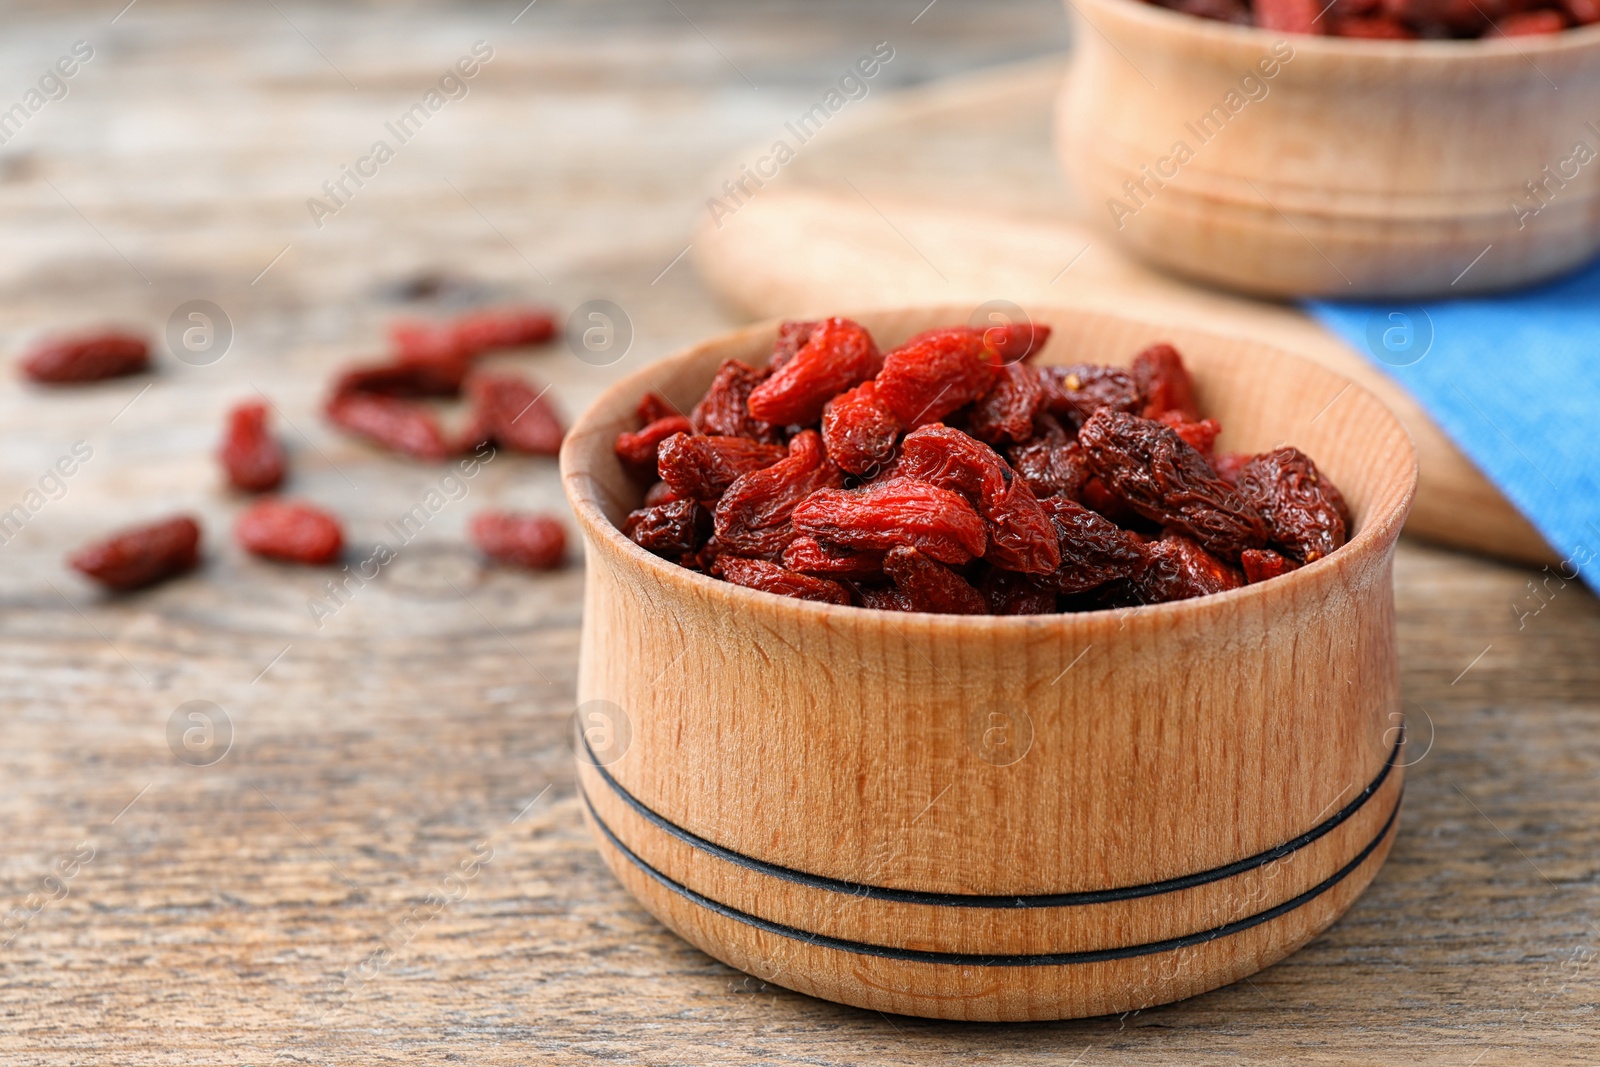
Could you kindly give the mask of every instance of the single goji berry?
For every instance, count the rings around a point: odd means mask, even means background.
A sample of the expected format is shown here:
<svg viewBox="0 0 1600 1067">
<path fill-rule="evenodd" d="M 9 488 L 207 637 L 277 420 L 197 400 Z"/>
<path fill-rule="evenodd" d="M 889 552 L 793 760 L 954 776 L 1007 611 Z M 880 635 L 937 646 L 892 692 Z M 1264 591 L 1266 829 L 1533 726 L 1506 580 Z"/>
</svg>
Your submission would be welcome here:
<svg viewBox="0 0 1600 1067">
<path fill-rule="evenodd" d="M 974 404 L 967 420 L 967 426 L 971 435 L 996 447 L 1005 442 L 1021 442 L 1029 440 L 1035 433 L 1035 419 L 1042 411 L 1048 398 L 1039 369 L 1018 363 L 1004 366 L 999 369 L 994 387 Z"/>
<path fill-rule="evenodd" d="M 146 340 L 126 332 L 109 330 L 98 332 L 45 338 L 35 344 L 24 356 L 21 365 L 22 374 L 33 381 L 49 384 L 65 384 L 95 381 L 143 372 L 149 367 L 149 348 Z"/>
<path fill-rule="evenodd" d="M 1142 417 L 1159 419 L 1168 412 L 1178 412 L 1184 422 L 1197 422 L 1201 419 L 1195 402 L 1193 381 L 1177 350 L 1170 344 L 1160 343 L 1145 349 L 1135 356 L 1129 370 L 1143 398 Z"/>
<path fill-rule="evenodd" d="M 796 505 L 817 490 L 842 485 L 843 474 L 827 455 L 818 432 L 806 429 L 789 442 L 789 455 L 768 467 L 743 475 L 724 492 L 715 509 L 716 538 L 732 551 L 745 556 L 777 558 L 797 534 L 790 520 Z"/>
<path fill-rule="evenodd" d="M 740 361 L 731 359 L 722 364 L 708 389 L 688 417 L 702 434 L 751 438 L 769 444 L 781 444 L 783 440 L 782 428 L 751 417 L 748 408 L 749 394 L 769 375 L 768 371 L 756 369 Z"/>
<path fill-rule="evenodd" d="M 1248 549 L 1241 553 L 1240 564 L 1248 584 L 1255 584 L 1299 568 L 1300 564 L 1270 549 Z"/>
<path fill-rule="evenodd" d="M 1051 326 L 1026 320 L 1001 326 L 988 327 L 982 331 L 985 347 L 996 363 L 1003 365 L 1019 363 L 1036 357 L 1047 344 L 1052 332 Z"/>
<path fill-rule="evenodd" d="M 275 560 L 312 565 L 326 564 L 335 560 L 343 548 L 343 533 L 338 520 L 327 512 L 305 503 L 265 499 L 252 504 L 239 515 L 234 528 L 235 536 L 241 547 L 254 554 Z"/>
<path fill-rule="evenodd" d="M 908 429 L 943 419 L 949 413 L 984 396 L 993 385 L 997 374 L 997 359 L 986 349 L 981 331 L 967 327 L 952 327 L 921 332 L 884 356 L 882 370 L 878 373 L 876 395 Z"/>
<path fill-rule="evenodd" d="M 550 312 L 540 308 L 509 307 L 481 309 L 465 313 L 454 320 L 450 326 L 460 349 L 470 356 L 493 350 L 538 345 L 555 335 L 555 316 Z"/>
<path fill-rule="evenodd" d="M 658 450 L 658 474 L 678 497 L 697 500 L 709 507 L 739 478 L 745 474 L 771 466 L 786 456 L 788 451 L 784 446 L 765 444 L 743 437 L 696 435 L 678 433 L 664 440 Z"/>
<path fill-rule="evenodd" d="M 1067 367 L 1041 367 L 1042 380 L 1046 388 L 1048 409 L 1054 414 L 1067 418 L 1075 426 L 1081 427 L 1094 413 L 1104 408 L 1122 412 L 1135 412 L 1141 410 L 1143 398 L 1137 383 L 1131 374 L 1121 369 L 1091 364 L 1080 364 Z"/>
<path fill-rule="evenodd" d="M 711 573 L 733 584 L 799 599 L 844 605 L 850 604 L 850 593 L 837 582 L 791 571 L 769 561 L 723 555 L 712 566 Z"/>
<path fill-rule="evenodd" d="M 325 415 L 337 426 L 395 451 L 425 460 L 445 459 L 453 452 L 432 412 L 419 403 L 393 397 L 360 393 L 336 393 L 325 405 Z"/>
<path fill-rule="evenodd" d="M 891 410 L 877 399 L 875 382 L 869 380 L 833 398 L 827 403 L 822 418 L 822 436 L 830 458 L 843 469 L 853 474 L 864 475 L 880 470 L 892 457 L 901 426 Z"/>
<path fill-rule="evenodd" d="M 558 455 L 565 432 L 559 417 L 547 398 L 548 389 L 537 390 L 526 380 L 511 374 L 476 374 L 468 381 L 468 393 L 474 427 L 482 428 L 477 434 L 511 450 L 531 454 Z"/>
<path fill-rule="evenodd" d="M 876 610 L 904 612 L 917 611 L 910 599 L 900 588 L 894 586 L 861 585 L 854 587 L 861 606 Z"/>
<path fill-rule="evenodd" d="M 684 415 L 681 411 L 656 392 L 647 392 L 641 399 L 635 409 L 636 418 L 642 427 L 665 418 Z"/>
<path fill-rule="evenodd" d="M 887 550 L 883 568 L 912 606 L 912 610 L 924 612 L 958 614 L 985 614 L 988 610 L 988 604 L 980 593 L 962 577 L 943 564 L 929 558 L 914 547 L 903 545 Z"/>
<path fill-rule="evenodd" d="M 756 387 L 748 397 L 748 413 L 755 419 L 782 425 L 801 425 L 815 423 L 820 417 L 826 402 L 839 393 L 876 375 L 882 365 L 882 358 L 869 333 L 857 323 L 844 318 L 830 318 L 816 325 L 795 355 Z"/>
<path fill-rule="evenodd" d="M 778 329 L 773 351 L 769 363 L 769 370 L 775 372 L 782 369 L 808 341 L 813 331 L 821 325 L 820 321 L 790 321 L 781 322 Z"/>
<path fill-rule="evenodd" d="M 638 431 L 619 433 L 614 444 L 615 452 L 624 465 L 634 474 L 652 477 L 656 474 L 659 447 L 662 441 L 678 433 L 692 433 L 694 428 L 689 419 L 681 415 L 670 415 L 651 422 Z"/>
<path fill-rule="evenodd" d="M 1221 479 L 1230 484 L 1236 484 L 1239 472 L 1254 457 L 1244 453 L 1216 453 L 1211 462 L 1214 470 Z"/>
<path fill-rule="evenodd" d="M 1310 563 L 1329 554 L 1345 542 L 1347 509 L 1337 488 L 1323 476 L 1311 459 L 1294 447 L 1285 447 L 1255 457 L 1243 466 L 1238 475 L 1238 491 L 1255 506 L 1265 520 L 1271 542 L 1297 561 Z"/>
<path fill-rule="evenodd" d="M 664 481 L 657 481 L 649 487 L 644 496 L 643 503 L 646 507 L 681 499 Z"/>
<path fill-rule="evenodd" d="M 624 533 L 643 548 L 658 555 L 673 557 L 695 552 L 701 547 L 710 531 L 711 523 L 709 513 L 692 500 L 671 501 L 635 510 L 629 514 L 624 526 Z"/>
<path fill-rule="evenodd" d="M 1054 613 L 1057 607 L 1057 595 L 1053 590 L 1043 588 L 1032 578 L 999 569 L 990 569 L 978 586 L 988 605 L 988 613 L 996 615 L 1025 615 Z"/>
<path fill-rule="evenodd" d="M 1137 576 L 1146 566 L 1146 551 L 1136 535 L 1122 529 L 1101 515 L 1077 503 L 1061 497 L 1054 497 L 1040 501 L 1058 536 L 1060 566 L 1050 574 L 1038 576 L 1036 581 L 1064 594 L 1081 593 L 1117 579 Z"/>
<path fill-rule="evenodd" d="M 1044 413 L 1037 419 L 1037 432 L 1024 443 L 1011 446 L 1008 455 L 1014 471 L 1025 480 L 1040 500 L 1049 496 L 1062 495 L 1074 500 L 1079 499 L 1084 485 L 1093 476 L 1081 447 L 1074 439 L 1069 438 L 1053 416 Z"/>
<path fill-rule="evenodd" d="M 560 521 L 548 515 L 507 511 L 484 511 L 474 515 L 469 524 L 468 532 L 472 541 L 487 557 L 496 562 L 536 570 L 554 569 L 562 565 L 566 547 L 566 531 Z"/>
<path fill-rule="evenodd" d="M 123 591 L 141 588 L 192 570 L 199 561 L 200 527 L 196 520 L 188 516 L 177 516 L 159 522 L 120 530 L 104 540 L 86 546 L 73 553 L 68 560 L 70 566 L 109 589 Z"/>
<path fill-rule="evenodd" d="M 1205 419 L 1197 421 L 1189 421 L 1180 411 L 1168 410 L 1155 419 L 1174 431 L 1177 435 L 1198 452 L 1210 463 L 1213 459 L 1215 442 L 1221 431 L 1220 424 L 1214 419 Z"/>
<path fill-rule="evenodd" d="M 1223 592 L 1244 585 L 1243 575 L 1222 560 L 1207 552 L 1195 541 L 1182 535 L 1170 533 L 1157 541 L 1143 547 L 1148 561 L 1146 567 L 1131 581 L 1140 601 L 1147 603 L 1163 603 Z"/>
<path fill-rule="evenodd" d="M 466 366 L 451 363 L 389 362 L 351 367 L 342 372 L 334 381 L 333 393 L 337 395 L 362 394 L 398 398 L 453 397 L 460 394 Z"/>
<path fill-rule="evenodd" d="M 872 578 L 882 574 L 884 555 L 882 551 L 854 550 L 825 545 L 810 537 L 796 537 L 784 550 L 781 561 L 785 568 L 809 574 L 842 578 Z"/>
<path fill-rule="evenodd" d="M 903 545 L 917 548 L 936 561 L 957 564 L 982 555 L 987 545 L 984 523 L 964 497 L 955 492 L 909 478 L 899 478 L 854 490 L 818 489 L 793 509 L 792 521 L 795 532 L 848 548 L 885 550 Z"/>
<path fill-rule="evenodd" d="M 246 401 L 235 406 L 230 412 L 219 457 L 230 485 L 246 492 L 260 492 L 277 488 L 285 478 L 286 461 L 284 452 L 279 442 L 267 429 L 268 404 L 261 401 Z"/>
<path fill-rule="evenodd" d="M 1207 550 L 1234 560 L 1242 549 L 1265 546 L 1268 528 L 1258 510 L 1236 489 L 1216 476 L 1203 457 L 1170 429 L 1160 423 L 1103 407 L 1082 426 L 1079 436 L 1089 463 L 1106 487 L 1140 515 L 1194 538 Z"/>
</svg>

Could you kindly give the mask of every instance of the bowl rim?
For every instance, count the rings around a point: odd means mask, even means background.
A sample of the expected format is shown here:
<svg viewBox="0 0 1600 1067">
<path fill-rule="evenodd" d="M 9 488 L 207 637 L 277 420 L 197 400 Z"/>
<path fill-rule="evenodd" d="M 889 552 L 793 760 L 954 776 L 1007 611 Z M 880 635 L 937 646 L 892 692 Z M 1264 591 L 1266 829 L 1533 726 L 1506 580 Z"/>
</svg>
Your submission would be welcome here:
<svg viewBox="0 0 1600 1067">
<path fill-rule="evenodd" d="M 1418 481 L 1416 449 L 1407 428 L 1382 401 L 1360 385 L 1315 362 L 1263 342 L 1177 325 L 1174 332 L 1250 345 L 1263 350 L 1259 357 L 1291 361 L 1302 372 L 1323 376 L 1369 402 L 1397 430 L 1406 448 L 1398 458 L 1405 477 L 1404 489 L 1386 507 L 1369 515 L 1355 536 L 1330 555 L 1268 581 L 1186 600 L 1089 611 L 1024 615 L 969 615 L 894 611 L 805 600 L 742 586 L 689 569 L 649 552 L 628 538 L 602 511 L 596 480 L 589 470 L 590 457 L 601 447 L 610 452 L 611 439 L 589 424 L 598 411 L 623 401 L 630 411 L 656 377 L 690 365 L 711 348 L 754 341 L 775 330 L 784 317 L 766 319 L 695 342 L 644 365 L 607 387 L 576 419 L 563 444 L 559 458 L 563 489 L 587 541 L 605 546 L 677 590 L 696 596 L 726 597 L 752 608 L 780 606 L 820 622 L 830 619 L 915 620 L 918 626 L 957 631 L 1004 629 L 1026 631 L 1087 629 L 1114 619 L 1183 620 L 1241 607 L 1313 583 L 1355 556 L 1372 556 L 1393 545 L 1414 501 Z M 957 322 L 969 309 L 947 303 L 856 308 L 841 316 L 859 320 L 886 315 L 938 315 Z M 1149 318 L 1054 305 L 1033 307 L 1032 316 L 1094 317 L 1152 326 L 1166 326 Z M 587 566 L 598 563 L 590 552 Z"/>
<path fill-rule="evenodd" d="M 1153 31 L 1183 34 L 1231 45 L 1251 44 L 1266 47 L 1280 41 L 1289 41 L 1298 57 L 1303 51 L 1311 55 L 1346 58 L 1365 57 L 1386 59 L 1403 58 L 1439 62 L 1518 58 L 1531 62 L 1528 55 L 1549 56 L 1600 47 L 1600 22 L 1571 28 L 1555 33 L 1513 38 L 1505 36 L 1455 39 L 1387 40 L 1292 33 L 1229 23 L 1176 11 L 1142 0 L 1063 0 L 1067 7 L 1093 26 L 1083 8 L 1092 7 L 1116 16 L 1139 21 Z"/>
</svg>

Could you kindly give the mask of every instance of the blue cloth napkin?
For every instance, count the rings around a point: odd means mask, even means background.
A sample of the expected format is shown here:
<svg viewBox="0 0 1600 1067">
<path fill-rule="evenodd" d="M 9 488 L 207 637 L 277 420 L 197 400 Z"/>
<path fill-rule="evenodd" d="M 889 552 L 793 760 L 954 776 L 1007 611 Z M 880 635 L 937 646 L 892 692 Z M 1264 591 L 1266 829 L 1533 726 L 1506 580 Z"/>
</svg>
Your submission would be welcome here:
<svg viewBox="0 0 1600 1067">
<path fill-rule="evenodd" d="M 1309 309 L 1319 320 L 1389 374 L 1428 411 L 1444 432 L 1532 523 L 1567 562 L 1559 570 L 1564 578 L 1579 572 L 1590 587 L 1600 593 L 1600 261 L 1562 280 L 1514 293 L 1427 302 L 1406 306 L 1309 301 Z"/>
</svg>

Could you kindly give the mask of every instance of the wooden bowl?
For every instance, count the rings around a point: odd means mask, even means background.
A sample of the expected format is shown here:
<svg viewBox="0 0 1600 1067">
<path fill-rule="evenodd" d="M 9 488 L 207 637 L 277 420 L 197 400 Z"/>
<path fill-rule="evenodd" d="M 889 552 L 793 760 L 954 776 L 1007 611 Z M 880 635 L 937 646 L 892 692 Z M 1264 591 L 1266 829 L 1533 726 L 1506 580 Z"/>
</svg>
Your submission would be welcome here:
<svg viewBox="0 0 1600 1067">
<path fill-rule="evenodd" d="M 1507 288 L 1555 275 L 1590 258 L 1600 244 L 1600 25 L 1545 36 L 1458 41 L 1374 41 L 1277 33 L 1201 19 L 1134 0 L 1066 0 L 1077 16 L 1077 55 L 1058 109 L 1058 149 L 1086 207 L 1121 244 L 1150 262 L 1202 280 L 1259 294 L 1391 298 Z M 1545 185 L 1537 199 L 1528 183 Z"/>
<path fill-rule="evenodd" d="M 586 539 L 588 567 L 576 719 L 579 780 L 600 849 L 617 877 L 660 920 L 707 953 L 765 980 L 820 997 L 888 1012 L 972 1020 L 1054 1019 L 1123 1011 L 1187 997 L 1265 968 L 1331 925 L 1372 879 L 1393 841 L 1403 776 L 1390 560 L 1416 484 L 1414 454 L 1401 424 L 1369 394 L 1313 364 L 1259 345 L 1093 313 L 1045 311 L 1054 332 L 1042 360 L 1123 362 L 1155 339 L 1175 342 L 1195 373 L 1202 409 L 1222 420 L 1224 449 L 1265 450 L 1287 441 L 1305 449 L 1345 492 L 1356 533 L 1336 554 L 1271 582 L 1190 601 L 1119 611 L 1027 617 L 969 617 L 890 613 L 792 600 L 712 580 L 643 552 L 617 529 L 642 494 L 613 457 L 612 442 L 647 389 L 687 410 L 728 357 L 763 364 L 776 336 L 773 321 L 717 338 L 644 368 L 608 391 L 572 428 L 561 455 L 564 484 Z M 934 308 L 858 315 L 884 348 L 928 327 L 966 320 L 966 309 Z"/>
</svg>

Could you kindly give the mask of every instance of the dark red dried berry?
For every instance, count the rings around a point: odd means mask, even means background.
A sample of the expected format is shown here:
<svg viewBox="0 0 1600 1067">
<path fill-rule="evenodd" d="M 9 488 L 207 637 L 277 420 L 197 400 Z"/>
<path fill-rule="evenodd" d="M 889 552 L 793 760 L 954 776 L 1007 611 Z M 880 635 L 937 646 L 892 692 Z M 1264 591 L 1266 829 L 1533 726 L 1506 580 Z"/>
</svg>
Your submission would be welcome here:
<svg viewBox="0 0 1600 1067">
<path fill-rule="evenodd" d="M 1257 509 L 1237 490 L 1216 476 L 1203 457 L 1170 429 L 1157 422 L 1103 408 L 1086 422 L 1078 434 L 1088 461 L 1108 489 L 1139 514 L 1194 538 L 1205 548 L 1228 559 L 1237 559 L 1241 550 L 1266 545 L 1267 526 Z"/>
<path fill-rule="evenodd" d="M 820 436 L 812 429 L 798 433 L 790 443 L 788 456 L 768 467 L 742 476 L 725 491 L 715 509 L 716 538 L 731 551 L 748 556 L 776 559 L 797 534 L 790 521 L 796 506 L 817 490 L 842 485 L 843 473 L 826 455 Z"/>
<path fill-rule="evenodd" d="M 815 575 L 842 578 L 876 578 L 883 573 L 884 552 L 855 550 L 826 546 L 810 537 L 796 537 L 783 552 L 782 563 L 787 569 Z"/>
<path fill-rule="evenodd" d="M 733 584 L 800 599 L 843 605 L 850 604 L 850 596 L 845 587 L 836 582 L 791 571 L 768 561 L 723 555 L 712 566 L 711 573 Z"/>
<path fill-rule="evenodd" d="M 555 334 L 554 315 L 541 309 L 509 308 L 505 309 L 484 309 L 464 314 L 446 323 L 411 319 L 397 321 L 390 326 L 390 339 L 400 361 L 442 366 L 455 365 L 464 371 L 466 363 L 490 350 L 542 343 Z"/>
<path fill-rule="evenodd" d="M 335 379 L 333 390 L 334 395 L 360 394 L 398 398 L 451 397 L 459 395 L 466 370 L 465 364 L 438 362 L 391 362 L 350 367 Z"/>
<path fill-rule="evenodd" d="M 876 396 L 908 429 L 938 421 L 949 413 L 984 396 L 994 384 L 998 360 L 986 349 L 981 332 L 968 327 L 952 327 L 923 332 L 887 354 L 877 380 Z"/>
<path fill-rule="evenodd" d="M 793 510 L 793 528 L 800 534 L 849 548 L 886 550 L 903 545 L 915 547 L 939 562 L 958 564 L 983 554 L 987 543 L 983 521 L 960 494 L 909 478 L 899 478 L 851 491 L 818 489 Z"/>
<path fill-rule="evenodd" d="M 1003 570 L 991 569 L 979 586 L 988 606 L 988 613 L 996 615 L 1019 615 L 1048 614 L 1056 611 L 1056 593 L 1051 589 L 1042 588 L 1034 579 Z"/>
<path fill-rule="evenodd" d="M 1240 563 L 1247 582 L 1252 585 L 1286 573 L 1298 568 L 1299 564 L 1269 549 L 1248 549 L 1241 553 Z"/>
<path fill-rule="evenodd" d="M 268 404 L 260 401 L 248 401 L 236 405 L 230 412 L 219 457 L 229 484 L 235 488 L 249 492 L 260 492 L 277 488 L 285 478 L 286 458 L 280 443 L 267 429 Z"/>
<path fill-rule="evenodd" d="M 895 586 L 857 586 L 856 593 L 861 606 L 875 610 L 905 612 L 909 612 L 917 610 L 904 592 Z"/>
<path fill-rule="evenodd" d="M 642 427 L 665 418 L 684 415 L 676 407 L 655 392 L 647 392 L 641 399 L 635 409 L 636 418 Z"/>
<path fill-rule="evenodd" d="M 1039 416 L 1036 434 L 1024 443 L 1012 446 L 1008 451 L 1012 467 L 1028 484 L 1038 498 L 1060 495 L 1076 500 L 1080 498 L 1084 485 L 1093 476 L 1079 444 L 1067 436 L 1053 416 L 1046 414 Z"/>
<path fill-rule="evenodd" d="M 68 558 L 69 565 L 103 586 L 118 591 L 138 589 L 191 570 L 197 565 L 199 557 L 200 526 L 190 516 L 177 516 L 157 523 L 121 530 L 102 541 L 80 548 Z"/>
<path fill-rule="evenodd" d="M 548 515 L 505 511 L 485 511 L 474 515 L 469 524 L 468 532 L 471 540 L 487 557 L 496 562 L 536 570 L 554 569 L 562 565 L 566 547 L 566 531 L 560 520 Z"/>
<path fill-rule="evenodd" d="M 1238 474 L 1253 457 L 1244 453 L 1222 453 L 1214 455 L 1211 462 L 1214 470 L 1222 480 L 1230 484 L 1237 484 Z"/>
<path fill-rule="evenodd" d="M 698 500 L 710 507 L 733 482 L 745 474 L 771 466 L 788 455 L 784 446 L 765 444 L 743 437 L 694 435 L 680 432 L 664 440 L 657 451 L 658 474 L 678 497 Z"/>
<path fill-rule="evenodd" d="M 963 578 L 948 567 L 926 556 L 913 547 L 901 546 L 889 550 L 885 556 L 884 569 L 912 606 L 911 610 L 936 613 L 965 614 L 985 614 L 989 607 L 983 596 Z"/>
<path fill-rule="evenodd" d="M 1237 588 L 1244 584 L 1243 575 L 1189 538 L 1175 534 L 1169 534 L 1160 540 L 1145 546 L 1147 567 L 1131 581 L 1137 596 L 1142 603 L 1162 603 L 1218 593 Z"/>
<path fill-rule="evenodd" d="M 675 559 L 684 554 L 696 552 L 704 543 L 711 526 L 709 513 L 692 500 L 676 500 L 633 511 L 627 516 L 623 532 L 638 545 L 653 553 Z"/>
<path fill-rule="evenodd" d="M 992 445 L 1026 441 L 1034 435 L 1035 419 L 1042 411 L 1048 398 L 1039 369 L 1018 363 L 999 368 L 993 389 L 975 403 L 967 420 L 968 430 L 975 437 Z"/>
<path fill-rule="evenodd" d="M 432 412 L 418 403 L 392 397 L 353 393 L 334 395 L 325 406 L 325 415 L 337 426 L 398 452 L 425 460 L 445 459 L 453 452 Z"/>
<path fill-rule="evenodd" d="M 1058 535 L 1060 566 L 1051 574 L 1039 576 L 1036 581 L 1066 595 L 1090 590 L 1113 580 L 1138 576 L 1147 565 L 1145 547 L 1137 535 L 1125 531 L 1101 515 L 1075 502 L 1059 497 L 1040 501 Z"/>
<path fill-rule="evenodd" d="M 1188 421 L 1180 412 L 1169 411 L 1162 414 L 1157 420 L 1172 430 L 1188 444 L 1202 455 L 1209 462 L 1213 459 L 1215 442 L 1221 431 L 1220 424 L 1214 419 L 1206 419 L 1198 421 Z"/>
<path fill-rule="evenodd" d="M 748 408 L 749 395 L 768 375 L 767 371 L 756 369 L 740 361 L 730 359 L 723 363 L 709 388 L 690 414 L 690 419 L 702 434 L 749 438 L 769 444 L 781 444 L 783 439 L 781 427 L 751 417 Z"/>
<path fill-rule="evenodd" d="M 902 426 L 891 410 L 877 399 L 875 381 L 868 381 L 829 400 L 822 417 L 822 434 L 829 456 L 843 469 L 853 474 L 867 476 L 882 469 L 894 455 L 895 443 Z"/>
<path fill-rule="evenodd" d="M 1177 350 L 1169 344 L 1160 343 L 1143 350 L 1134 358 L 1130 370 L 1144 401 L 1141 413 L 1144 418 L 1158 419 L 1170 412 L 1178 412 L 1184 422 L 1199 422 L 1200 417 L 1194 396 L 1194 384 Z"/>
<path fill-rule="evenodd" d="M 839 393 L 873 377 L 882 365 L 882 359 L 871 336 L 862 326 L 848 319 L 830 318 L 818 324 L 794 356 L 750 393 L 747 409 L 752 418 L 780 425 L 817 423 L 827 402 Z"/>
<path fill-rule="evenodd" d="M 772 355 L 769 362 L 769 369 L 774 372 L 783 368 L 808 341 L 812 333 L 822 323 L 818 321 L 799 321 L 791 320 L 780 323 Z"/>
<path fill-rule="evenodd" d="M 644 497 L 643 502 L 646 507 L 681 499 L 664 481 L 656 481 L 647 491 Z"/>
<path fill-rule="evenodd" d="M 1143 399 L 1138 386 L 1132 375 L 1122 369 L 1090 364 L 1080 364 L 1068 367 L 1041 367 L 1042 378 L 1048 395 L 1047 407 L 1053 414 L 1067 418 L 1073 425 L 1081 427 L 1094 413 L 1104 408 L 1122 412 L 1135 412 L 1142 409 Z"/>
<path fill-rule="evenodd" d="M 24 356 L 21 365 L 22 374 L 33 381 L 49 384 L 65 384 L 94 381 L 144 372 L 149 366 L 148 342 L 129 333 L 113 330 L 100 332 L 46 338 L 36 343 Z"/>
<path fill-rule="evenodd" d="M 479 430 L 470 436 L 491 440 L 503 447 L 528 454 L 555 455 L 559 453 L 565 431 L 559 417 L 547 398 L 548 389 L 536 389 L 524 379 L 511 374 L 476 374 L 470 380 L 467 388 L 473 424 Z"/>
<path fill-rule="evenodd" d="M 693 426 L 688 418 L 680 415 L 671 415 L 650 422 L 639 431 L 619 433 L 614 446 L 616 455 L 631 472 L 640 476 L 656 476 L 659 446 L 666 439 L 676 434 L 693 432 Z"/>
<path fill-rule="evenodd" d="M 337 558 L 343 546 L 343 534 L 338 520 L 328 513 L 305 503 L 266 499 L 252 504 L 239 515 L 234 528 L 235 538 L 243 548 L 256 555 L 281 561 L 313 565 L 330 563 Z"/>
<path fill-rule="evenodd" d="M 1053 329 L 1047 325 L 1023 321 L 1000 326 L 988 327 L 982 331 L 986 350 L 993 356 L 993 361 L 1003 365 L 1019 363 L 1031 359 L 1039 354 L 1048 342 Z"/>
<path fill-rule="evenodd" d="M 1270 532 L 1270 540 L 1297 561 L 1309 563 L 1330 554 L 1345 542 L 1347 510 L 1337 488 L 1321 474 L 1312 460 L 1298 449 L 1286 447 L 1254 457 L 1239 471 L 1238 491 L 1260 511 Z"/>
</svg>

